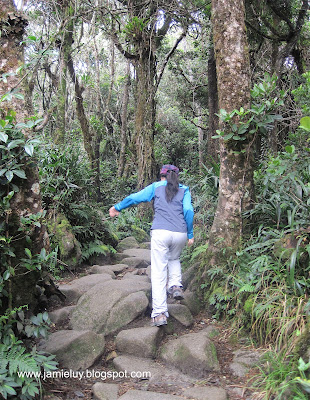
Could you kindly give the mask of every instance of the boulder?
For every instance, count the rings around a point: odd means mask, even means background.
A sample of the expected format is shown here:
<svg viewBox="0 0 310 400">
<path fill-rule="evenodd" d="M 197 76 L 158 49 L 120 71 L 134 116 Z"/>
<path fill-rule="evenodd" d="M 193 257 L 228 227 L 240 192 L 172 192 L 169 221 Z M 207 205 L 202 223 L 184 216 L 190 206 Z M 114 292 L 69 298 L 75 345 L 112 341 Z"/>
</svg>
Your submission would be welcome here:
<svg viewBox="0 0 310 400">
<path fill-rule="evenodd" d="M 260 355 L 259 353 L 254 351 L 255 350 L 243 350 L 241 349 L 234 352 L 233 362 L 231 363 L 229 367 L 232 372 L 236 375 L 240 377 L 244 377 L 248 372 L 250 368 L 258 364 L 260 359 Z"/>
<path fill-rule="evenodd" d="M 55 355 L 61 366 L 61 367 L 75 370 L 86 369 L 92 366 L 93 363 L 103 354 L 105 345 L 105 340 L 103 335 L 99 335 L 90 331 L 61 330 L 54 333 L 50 334 L 49 338 L 42 344 L 40 349 Z"/>
<path fill-rule="evenodd" d="M 164 331 L 155 327 L 143 327 L 130 329 L 121 331 L 116 337 L 115 342 L 117 350 L 122 353 L 134 355 L 138 357 L 154 358 L 156 354 L 157 349 L 157 345 L 164 335 Z"/>
<path fill-rule="evenodd" d="M 143 291 L 138 291 L 140 292 L 135 292 L 128 295 L 116 304 L 112 309 L 107 320 L 103 331 L 105 335 L 107 335 L 116 332 L 131 322 L 135 319 L 140 315 L 144 314 L 149 304 L 149 300 L 148 299 Z"/>
<path fill-rule="evenodd" d="M 123 280 L 124 279 L 132 279 L 139 280 L 145 282 L 150 282 L 150 278 L 146 275 L 139 275 L 135 273 L 131 272 L 124 274 Z"/>
<path fill-rule="evenodd" d="M 140 243 L 140 248 L 145 249 L 149 249 L 150 251 L 151 247 L 151 242 L 147 241 L 148 242 L 144 242 Z"/>
<path fill-rule="evenodd" d="M 212 386 L 207 387 L 203 386 L 198 386 L 200 387 L 194 387 L 186 389 L 183 393 L 184 396 L 191 399 L 198 400 L 227 400 L 227 394 L 225 390 L 224 389 Z"/>
<path fill-rule="evenodd" d="M 121 400 L 184 400 L 184 397 L 173 395 L 163 393 L 146 391 L 134 390 L 129 390 L 123 395 L 118 399 Z"/>
<path fill-rule="evenodd" d="M 131 280 L 129 285 L 127 280 L 114 280 L 110 280 L 96 285 L 82 296 L 71 316 L 70 325 L 74 330 L 87 329 L 107 335 L 116 331 L 131 322 L 138 316 L 144 313 L 148 305 L 148 299 L 145 293 L 149 294 L 151 286 L 150 283 L 133 280 Z"/>
<path fill-rule="evenodd" d="M 148 380 L 150 384 L 159 385 L 164 385 L 170 382 L 174 385 L 184 387 L 188 387 L 189 384 L 193 384 L 196 379 L 184 374 L 180 373 L 180 371 L 172 367 L 167 368 L 156 361 L 150 359 L 138 357 L 130 355 L 122 355 L 114 358 L 113 363 L 117 371 L 122 371 L 126 372 L 127 376 L 141 380 Z"/>
<path fill-rule="evenodd" d="M 161 357 L 166 363 L 174 366 L 184 373 L 197 378 L 203 378 L 207 372 L 218 371 L 220 369 L 215 346 L 211 341 L 207 332 L 202 331 L 202 332 L 187 334 L 176 339 L 171 340 L 162 347 L 161 352 Z"/>
<path fill-rule="evenodd" d="M 130 249 L 124 250 L 123 253 L 124 254 L 129 257 L 136 257 L 146 261 L 149 264 L 147 265 L 151 264 L 151 251 L 147 249 L 132 248 Z"/>
<path fill-rule="evenodd" d="M 125 254 L 117 252 L 118 253 L 112 254 L 112 259 L 116 261 L 117 262 L 121 262 L 123 259 L 127 257 Z"/>
<path fill-rule="evenodd" d="M 139 244 L 135 238 L 131 236 L 129 237 L 127 237 L 121 240 L 118 245 L 117 248 L 118 251 L 121 252 L 127 249 L 134 248 L 139 248 Z"/>
<path fill-rule="evenodd" d="M 67 306 L 51 312 L 49 312 L 49 317 L 52 322 L 56 325 L 61 325 L 66 322 L 75 307 L 76 306 Z"/>
<path fill-rule="evenodd" d="M 90 274 L 109 274 L 113 280 L 115 278 L 115 274 L 113 270 L 110 267 L 110 265 L 102 265 L 104 266 L 97 265 L 93 265 L 89 271 Z"/>
<path fill-rule="evenodd" d="M 118 398 L 119 385 L 117 384 L 104 383 L 100 382 L 96 382 L 93 386 L 92 389 L 93 399 L 96 400 L 117 400 Z"/>
<path fill-rule="evenodd" d="M 122 263 L 126 264 L 128 267 L 135 268 L 147 268 L 150 263 L 150 262 L 145 260 L 138 257 L 127 257 L 122 260 Z"/>
<path fill-rule="evenodd" d="M 198 265 L 195 264 L 187 269 L 182 273 L 182 283 L 184 290 L 187 289 L 187 288 L 196 275 L 197 273 Z"/>
<path fill-rule="evenodd" d="M 173 303 L 175 304 L 168 304 L 168 309 L 169 315 L 174 318 L 184 326 L 189 327 L 193 324 L 194 320 L 192 315 L 190 311 L 187 306 L 181 304 L 177 304 Z"/>
<path fill-rule="evenodd" d="M 198 299 L 196 294 L 187 289 L 184 293 L 184 298 L 185 299 L 181 300 L 181 304 L 182 304 L 188 307 L 188 308 L 192 314 L 192 315 L 196 315 L 200 312 L 202 307 L 201 306 L 199 299 Z"/>
<path fill-rule="evenodd" d="M 97 284 L 108 281 L 112 280 L 111 275 L 105 273 L 98 275 L 88 275 L 78 279 L 72 281 L 68 284 L 62 285 L 59 286 L 59 290 L 66 296 L 66 304 L 74 303 L 86 292 Z"/>
</svg>

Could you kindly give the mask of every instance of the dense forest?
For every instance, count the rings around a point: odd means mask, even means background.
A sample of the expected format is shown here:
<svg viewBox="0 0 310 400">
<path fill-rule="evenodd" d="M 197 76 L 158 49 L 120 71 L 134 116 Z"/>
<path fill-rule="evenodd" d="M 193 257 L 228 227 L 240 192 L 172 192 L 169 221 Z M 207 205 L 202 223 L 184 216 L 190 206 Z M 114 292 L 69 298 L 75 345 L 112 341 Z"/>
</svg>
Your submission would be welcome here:
<svg viewBox="0 0 310 400">
<path fill-rule="evenodd" d="M 66 274 L 76 274 L 100 256 L 112 256 L 120 239 L 133 235 L 140 242 L 148 237 L 152 215 L 151 207 L 136 207 L 125 211 L 115 220 L 110 219 L 108 209 L 126 196 L 159 179 L 159 169 L 165 163 L 180 167 L 180 180 L 190 187 L 195 212 L 194 227 L 195 244 L 182 253 L 183 269 L 195 266 L 195 288 L 204 310 L 217 320 L 226 321 L 238 334 L 250 336 L 255 345 L 269 348 L 254 384 L 262 399 L 307 400 L 310 392 L 310 262 L 310 71 L 310 29 L 308 0 L 184 0 L 155 1 L 133 0 L 19 0 L 0 0 L 0 193 L 0 363 L 0 392 L 3 398 L 32 399 L 44 389 L 34 377 L 22 380 L 16 373 L 21 370 L 52 370 L 57 368 L 54 356 L 37 351 L 33 343 L 48 333 L 50 321 L 46 312 L 52 295 L 57 294 L 57 281 Z"/>
</svg>

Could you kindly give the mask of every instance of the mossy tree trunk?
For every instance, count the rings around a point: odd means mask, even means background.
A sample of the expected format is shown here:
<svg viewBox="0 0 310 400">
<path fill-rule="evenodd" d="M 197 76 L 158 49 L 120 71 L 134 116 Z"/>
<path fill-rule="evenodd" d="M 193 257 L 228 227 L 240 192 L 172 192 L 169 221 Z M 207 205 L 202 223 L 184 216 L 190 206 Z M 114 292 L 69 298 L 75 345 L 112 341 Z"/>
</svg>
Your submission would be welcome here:
<svg viewBox="0 0 310 400">
<path fill-rule="evenodd" d="M 57 7 L 58 12 L 62 15 L 63 21 L 68 21 L 63 24 L 63 29 L 61 33 L 61 38 L 59 48 L 59 80 L 57 98 L 57 113 L 55 137 L 55 142 L 58 144 L 64 144 L 65 142 L 67 123 L 66 125 L 67 113 L 67 77 L 68 63 L 71 56 L 73 39 L 74 20 L 73 18 L 74 12 L 73 3 L 69 0 L 62 1 L 61 8 Z"/>
<path fill-rule="evenodd" d="M 208 62 L 208 101 L 209 117 L 209 121 L 207 135 L 207 150 L 206 159 L 213 161 L 218 161 L 219 151 L 219 142 L 211 137 L 215 135 L 219 125 L 218 115 L 218 95 L 217 86 L 216 65 L 214 52 L 214 48 L 211 46 L 210 50 Z"/>
<path fill-rule="evenodd" d="M 224 109 L 228 112 L 241 107 L 248 108 L 250 104 L 250 66 L 245 24 L 244 0 L 212 0 L 212 14 L 213 36 L 216 62 L 217 80 L 219 100 L 219 108 Z M 221 249 L 229 248 L 234 252 L 239 246 L 241 241 L 243 228 L 242 211 L 249 207 L 253 189 L 253 159 L 250 146 L 247 140 L 244 142 L 232 140 L 225 141 L 221 139 L 220 146 L 220 159 L 221 163 L 220 176 L 219 198 L 216 212 L 210 235 L 209 249 L 213 257 L 212 264 L 220 262 Z M 246 149 L 245 153 L 241 152 Z"/>
<path fill-rule="evenodd" d="M 170 3 L 164 3 L 160 8 L 158 3 L 154 1 L 145 2 L 142 0 L 118 0 L 126 9 L 128 19 L 128 23 L 125 28 L 126 34 L 126 45 L 129 50 L 126 50 L 121 43 L 117 32 L 114 29 L 113 36 L 114 42 L 119 51 L 129 60 L 131 60 L 135 68 L 136 75 L 135 92 L 136 107 L 135 108 L 135 139 L 138 173 L 138 189 L 140 189 L 155 179 L 156 175 L 155 162 L 153 149 L 154 145 L 156 106 L 155 95 L 164 70 L 167 64 L 168 60 L 172 55 L 180 42 L 186 34 L 186 28 L 168 54 L 162 66 L 160 73 L 157 73 L 157 51 L 160 47 L 169 29 L 173 19 L 171 11 L 165 13 L 165 7 L 170 10 Z M 161 13 L 161 23 L 159 24 L 158 17 Z"/>
<path fill-rule="evenodd" d="M 37 167 L 34 162 L 29 162 L 24 168 L 27 179 L 19 179 L 15 182 L 18 184 L 19 190 L 13 197 L 10 203 L 10 211 L 7 217 L 6 224 L 6 235 L 13 238 L 12 245 L 14 248 L 15 257 L 10 257 L 9 264 L 15 269 L 16 277 L 9 279 L 9 300 L 7 305 L 11 307 L 29 304 L 31 309 L 36 306 L 35 294 L 35 287 L 40 275 L 35 272 L 30 272 L 21 268 L 20 263 L 21 258 L 25 258 L 25 248 L 29 248 L 33 254 L 39 254 L 44 245 L 44 239 L 47 239 L 44 226 L 37 226 L 32 228 L 29 233 L 30 242 L 26 240 L 26 236 L 20 229 L 22 225 L 21 218 L 41 212 L 41 203 L 40 188 Z M 16 88 L 19 92 L 23 92 L 21 76 L 15 74 L 16 68 L 24 63 L 23 47 L 21 43 L 23 39 L 24 29 L 28 22 L 23 15 L 17 11 L 12 0 L 0 0 L 0 7 L 1 11 L 0 22 L 1 33 L 0 40 L 0 55 L 1 67 L 0 74 L 8 73 L 12 73 L 12 76 L 8 76 L 7 83 L 2 82 L 0 89 L 0 97 Z M 13 110 L 16 114 L 16 122 L 24 122 L 27 116 L 27 112 L 25 102 L 20 99 L 16 99 L 9 102 L 1 103 L 1 113 L 3 118 L 8 111 Z M 0 266 L 0 272 L 3 273 L 4 266 Z M 28 136 L 25 131 L 25 136 Z"/>
<path fill-rule="evenodd" d="M 153 149 L 154 145 L 155 115 L 156 115 L 155 92 L 156 60 L 155 56 L 150 45 L 147 46 L 141 45 L 140 56 L 136 61 L 136 109 L 135 111 L 136 149 L 138 160 L 138 187 L 139 189 L 148 184 L 154 179 L 156 175 L 154 153 Z"/>
</svg>

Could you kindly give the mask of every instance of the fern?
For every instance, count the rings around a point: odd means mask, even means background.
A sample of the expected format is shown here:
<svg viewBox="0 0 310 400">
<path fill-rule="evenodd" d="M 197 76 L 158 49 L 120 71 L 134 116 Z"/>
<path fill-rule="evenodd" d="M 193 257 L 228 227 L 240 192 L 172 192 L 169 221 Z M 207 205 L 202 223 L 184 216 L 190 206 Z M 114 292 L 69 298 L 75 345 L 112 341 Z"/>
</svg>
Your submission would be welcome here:
<svg viewBox="0 0 310 400">
<path fill-rule="evenodd" d="M 105 255 L 114 250 L 109 246 L 104 244 L 100 241 L 96 240 L 96 241 L 91 242 L 82 248 L 82 257 L 83 261 L 87 260 L 94 255 Z"/>
<path fill-rule="evenodd" d="M 250 284 L 245 284 L 239 289 L 238 294 L 245 292 L 250 293 L 254 293 L 256 290 L 255 286 L 254 286 Z"/>
<path fill-rule="evenodd" d="M 201 245 L 195 248 L 193 252 L 191 257 L 191 261 L 192 261 L 196 258 L 201 254 L 205 253 L 208 248 L 208 244 L 203 244 L 205 245 Z"/>
</svg>

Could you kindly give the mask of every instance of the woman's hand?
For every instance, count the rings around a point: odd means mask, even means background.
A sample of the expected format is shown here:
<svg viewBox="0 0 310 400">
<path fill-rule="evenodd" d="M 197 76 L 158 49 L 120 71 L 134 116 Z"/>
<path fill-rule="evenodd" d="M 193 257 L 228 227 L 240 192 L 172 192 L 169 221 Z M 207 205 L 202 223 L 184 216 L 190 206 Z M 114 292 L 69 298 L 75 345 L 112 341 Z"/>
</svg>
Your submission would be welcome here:
<svg viewBox="0 0 310 400">
<path fill-rule="evenodd" d="M 116 210 L 114 206 L 109 209 L 109 213 L 110 217 L 114 217 L 119 215 L 120 212 Z"/>
<path fill-rule="evenodd" d="M 192 239 L 188 239 L 188 246 L 190 246 L 194 244 L 194 238 L 190 238 Z"/>
</svg>

